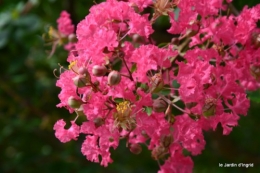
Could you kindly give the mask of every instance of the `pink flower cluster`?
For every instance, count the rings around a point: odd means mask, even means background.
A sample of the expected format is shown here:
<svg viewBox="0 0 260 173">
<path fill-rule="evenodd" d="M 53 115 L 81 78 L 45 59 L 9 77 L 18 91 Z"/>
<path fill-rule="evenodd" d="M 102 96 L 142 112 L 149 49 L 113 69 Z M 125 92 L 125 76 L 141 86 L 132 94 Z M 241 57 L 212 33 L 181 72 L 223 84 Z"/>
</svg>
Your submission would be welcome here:
<svg viewBox="0 0 260 173">
<path fill-rule="evenodd" d="M 73 25 L 71 20 L 70 17 L 69 13 L 65 12 L 67 11 L 62 11 L 60 15 L 60 17 L 57 21 L 58 25 L 58 29 L 60 32 L 61 33 L 67 36 L 73 33 L 74 31 L 74 25 Z"/>
<path fill-rule="evenodd" d="M 65 121 L 60 119 L 54 126 L 55 135 L 62 143 L 77 139 L 80 134 L 85 135 L 85 140 L 82 145 L 81 150 L 88 160 L 106 166 L 111 163 L 110 148 L 116 149 L 119 144 L 119 140 L 123 138 L 127 140 L 127 145 L 133 154 L 139 154 L 144 146 L 148 146 L 153 158 L 164 162 L 160 167 L 159 173 L 181 173 L 192 172 L 193 164 L 191 157 L 182 154 L 184 149 L 192 155 L 197 155 L 201 153 L 205 146 L 203 131 L 215 129 L 219 123 L 223 128 L 223 134 L 227 136 L 238 123 L 239 115 L 246 115 L 249 107 L 249 101 L 246 96 L 245 90 L 254 90 L 260 87 L 260 32 L 255 23 L 260 19 L 260 5 L 250 8 L 245 7 L 240 14 L 225 13 L 230 10 L 230 1 L 214 0 L 207 1 L 201 0 L 137 0 L 120 1 L 114 0 L 107 1 L 93 6 L 89 14 L 77 25 L 76 34 L 77 40 L 67 59 L 70 64 L 68 69 L 61 73 L 56 85 L 62 89 L 59 96 L 61 102 L 56 106 L 67 108 L 71 113 L 75 112 L 77 117 L 72 121 L 70 129 L 64 129 Z M 162 14 L 169 17 L 171 26 L 168 31 L 172 36 L 172 41 L 160 48 L 152 39 L 151 35 L 154 31 L 152 25 Z M 63 12 L 58 20 L 59 31 L 66 35 L 71 34 L 73 29 L 67 13 Z M 143 14 L 145 8 L 153 9 L 153 14 Z M 85 122 L 76 122 L 78 116 L 85 117 Z M 181 111 L 181 114 L 176 114 L 176 110 Z M 179 106 L 182 101 L 184 107 Z"/>
</svg>

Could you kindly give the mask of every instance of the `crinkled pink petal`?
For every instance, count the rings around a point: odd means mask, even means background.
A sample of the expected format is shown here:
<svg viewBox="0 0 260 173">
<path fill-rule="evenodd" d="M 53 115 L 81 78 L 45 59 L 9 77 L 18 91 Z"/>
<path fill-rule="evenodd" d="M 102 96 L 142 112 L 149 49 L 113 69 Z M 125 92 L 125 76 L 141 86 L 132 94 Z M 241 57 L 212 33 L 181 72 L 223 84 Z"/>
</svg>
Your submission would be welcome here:
<svg viewBox="0 0 260 173">
<path fill-rule="evenodd" d="M 68 130 L 64 128 L 66 124 L 64 121 L 65 120 L 60 120 L 56 122 L 53 129 L 55 130 L 55 135 L 60 141 L 64 143 L 69 141 L 73 139 L 73 140 L 77 140 L 77 138 L 79 135 L 79 129 L 80 129 L 78 125 L 76 125 L 74 121 L 71 121 L 71 126 Z"/>
</svg>

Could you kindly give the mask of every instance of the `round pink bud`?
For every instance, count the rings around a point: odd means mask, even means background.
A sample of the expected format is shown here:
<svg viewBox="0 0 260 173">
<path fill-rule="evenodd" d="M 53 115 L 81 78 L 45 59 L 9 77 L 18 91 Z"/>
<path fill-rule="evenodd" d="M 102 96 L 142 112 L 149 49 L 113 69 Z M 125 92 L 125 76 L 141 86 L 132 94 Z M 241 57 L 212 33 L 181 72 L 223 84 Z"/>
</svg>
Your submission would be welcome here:
<svg viewBox="0 0 260 173">
<path fill-rule="evenodd" d="M 85 76 L 78 75 L 76 76 L 72 79 L 74 83 L 78 88 L 85 87 L 87 83 L 88 85 L 89 82 Z"/>
<path fill-rule="evenodd" d="M 76 109 L 80 108 L 80 107 L 82 104 L 83 103 L 82 100 L 78 99 L 74 98 L 76 97 L 70 96 L 72 97 L 69 97 L 68 101 L 68 105 L 72 108 Z"/>
<path fill-rule="evenodd" d="M 131 152 L 134 154 L 136 154 L 136 155 L 141 153 L 142 152 L 142 148 L 140 144 L 130 144 L 130 148 L 129 146 Z"/>
<path fill-rule="evenodd" d="M 153 101 L 153 111 L 156 112 L 165 112 L 168 106 L 168 104 L 163 100 L 160 99 L 158 100 L 159 99 Z"/>
<path fill-rule="evenodd" d="M 84 67 L 80 67 L 78 70 L 79 75 L 81 75 L 85 76 L 89 75 L 88 69 Z"/>
<path fill-rule="evenodd" d="M 161 139 L 160 140 L 162 145 L 166 148 L 167 148 L 172 144 L 173 140 L 173 136 L 171 135 L 165 135 L 161 136 Z"/>
<path fill-rule="evenodd" d="M 165 147 L 161 145 L 156 147 L 152 150 L 152 157 L 153 159 L 158 160 L 164 158 L 168 152 L 168 148 L 165 148 Z"/>
<path fill-rule="evenodd" d="M 104 119 L 100 117 L 98 117 L 93 120 L 93 121 L 96 127 L 99 127 L 103 125 L 104 123 Z"/>
<path fill-rule="evenodd" d="M 203 107 L 202 106 L 202 111 L 204 116 L 207 117 L 215 115 L 216 111 L 216 100 L 213 98 L 207 98 Z"/>
<path fill-rule="evenodd" d="M 145 132 L 147 131 L 142 130 L 141 133 L 145 138 L 148 138 L 149 137 L 147 133 Z"/>
<path fill-rule="evenodd" d="M 110 86 L 119 84 L 121 80 L 121 76 L 119 72 L 117 71 L 111 71 L 108 76 L 108 85 L 110 85 Z"/>
<path fill-rule="evenodd" d="M 92 73 L 95 77 L 96 76 L 100 77 L 105 75 L 107 72 L 107 68 L 105 66 L 95 65 L 95 67 L 94 65 L 92 69 Z"/>
<path fill-rule="evenodd" d="M 77 41 L 76 35 L 73 33 L 69 35 L 68 38 L 69 42 L 72 43 L 76 43 Z"/>
</svg>

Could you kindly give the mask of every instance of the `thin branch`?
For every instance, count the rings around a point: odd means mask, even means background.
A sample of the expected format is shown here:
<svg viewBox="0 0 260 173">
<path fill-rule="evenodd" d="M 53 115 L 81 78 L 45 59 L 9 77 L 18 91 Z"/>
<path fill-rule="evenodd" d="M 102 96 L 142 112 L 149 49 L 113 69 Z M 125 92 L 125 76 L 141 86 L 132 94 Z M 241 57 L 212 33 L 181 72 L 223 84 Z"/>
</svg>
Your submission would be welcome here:
<svg viewBox="0 0 260 173">
<path fill-rule="evenodd" d="M 121 57 L 123 61 L 123 62 L 125 65 L 130 76 L 129 75 L 130 79 L 130 80 L 134 81 L 133 76 L 132 78 L 132 74 L 129 69 L 123 56 Z"/>
</svg>

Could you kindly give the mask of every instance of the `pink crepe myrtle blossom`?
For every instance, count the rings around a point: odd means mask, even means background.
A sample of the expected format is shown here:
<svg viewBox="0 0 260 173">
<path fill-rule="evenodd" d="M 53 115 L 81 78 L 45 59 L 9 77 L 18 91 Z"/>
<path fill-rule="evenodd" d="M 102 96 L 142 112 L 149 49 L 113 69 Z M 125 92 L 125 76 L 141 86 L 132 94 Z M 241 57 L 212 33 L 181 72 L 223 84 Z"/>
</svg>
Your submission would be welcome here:
<svg viewBox="0 0 260 173">
<path fill-rule="evenodd" d="M 66 124 L 64 121 L 65 120 L 60 120 L 56 122 L 53 129 L 55 130 L 55 135 L 60 141 L 64 143 L 68 142 L 73 139 L 73 140 L 77 140 L 77 138 L 79 135 L 80 127 L 73 121 L 71 121 L 71 125 L 72 124 L 70 128 L 68 129 L 64 129 L 64 128 Z"/>
<path fill-rule="evenodd" d="M 70 14 L 68 12 L 64 11 L 62 11 L 59 18 L 57 19 L 58 27 L 59 32 L 60 32 L 65 35 L 67 36 L 73 33 L 74 31 L 74 25 L 73 25 L 71 20 L 70 18 Z"/>
</svg>

